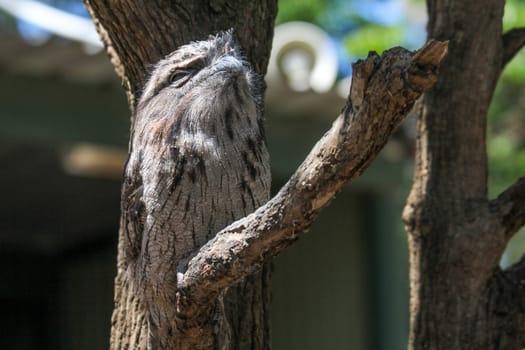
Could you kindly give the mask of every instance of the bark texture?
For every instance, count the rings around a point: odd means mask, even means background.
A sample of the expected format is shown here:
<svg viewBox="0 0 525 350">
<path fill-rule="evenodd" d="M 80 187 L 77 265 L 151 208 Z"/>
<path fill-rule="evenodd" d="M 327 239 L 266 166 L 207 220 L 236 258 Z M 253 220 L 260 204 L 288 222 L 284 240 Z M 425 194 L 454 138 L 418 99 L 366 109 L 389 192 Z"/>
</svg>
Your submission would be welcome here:
<svg viewBox="0 0 525 350">
<path fill-rule="evenodd" d="M 502 34 L 503 1 L 497 0 L 428 0 L 429 19 L 428 34 L 430 38 L 449 41 L 449 53 L 443 64 L 437 84 L 425 95 L 416 108 L 418 133 L 415 175 L 412 190 L 405 207 L 404 218 L 408 233 L 410 254 L 411 308 L 409 349 L 522 349 L 525 345 L 524 301 L 522 271 L 522 263 L 506 271 L 500 271 L 499 262 L 509 239 L 523 223 L 523 181 L 519 182 L 496 200 L 490 201 L 487 196 L 486 124 L 488 107 L 502 68 L 523 45 L 522 31 Z"/>
<path fill-rule="evenodd" d="M 251 288 L 245 288 L 232 299 L 235 288 L 223 289 L 220 296 L 202 301 L 193 314 L 177 308 L 177 266 L 232 221 L 246 216 L 268 200 L 270 189 L 270 164 L 263 131 L 261 78 L 246 65 L 230 32 L 222 32 L 204 41 L 195 42 L 183 46 L 157 64 L 145 86 L 136 109 L 130 154 L 126 165 L 122 195 L 122 215 L 121 228 L 124 234 L 126 272 L 124 282 L 130 286 L 129 290 L 137 299 L 147 321 L 147 349 L 232 349 L 232 332 L 245 332 L 246 327 L 250 325 L 251 345 L 265 339 L 265 304 L 244 302 L 263 292 L 260 272 L 250 277 Z M 236 317 L 243 320 L 242 328 L 235 329 L 231 324 Z M 232 300 L 233 312 L 224 303 L 224 298 Z"/>
<path fill-rule="evenodd" d="M 296 173 L 276 196 L 251 214 L 235 222 L 216 235 L 212 226 L 203 234 L 213 238 L 197 250 L 202 243 L 189 240 L 181 249 L 194 252 L 189 258 L 171 262 L 178 268 L 176 277 L 170 275 L 174 270 L 158 266 L 160 272 L 170 271 L 151 289 L 153 294 L 162 295 L 161 301 L 176 306 L 174 328 L 166 329 L 165 336 L 180 335 L 176 343 L 150 342 L 152 318 L 145 313 L 144 300 L 135 288 L 134 261 L 158 259 L 128 245 L 135 240 L 128 234 L 144 231 L 142 216 L 145 181 L 133 171 L 126 175 L 122 196 L 122 214 L 119 238 L 118 273 L 115 283 L 115 308 L 112 321 L 111 349 L 265 349 L 269 348 L 268 307 L 268 276 L 265 262 L 295 240 L 299 232 L 308 228 L 322 208 L 326 206 L 345 183 L 361 174 L 380 151 L 391 134 L 408 113 L 419 96 L 436 82 L 439 65 L 447 50 L 447 43 L 432 41 L 415 54 L 398 47 L 388 51 L 380 57 L 374 53 L 355 65 L 351 91 L 345 108 L 332 127 L 318 143 Z M 85 0 L 115 66 L 127 89 L 131 108 L 137 110 L 137 117 L 132 124 L 133 150 L 146 150 L 153 145 L 149 137 L 141 138 L 142 130 L 157 127 L 139 117 L 140 105 L 136 105 L 150 66 L 182 44 L 205 38 L 215 32 L 233 27 L 244 54 L 258 73 L 264 74 L 268 60 L 276 7 L 275 1 L 246 1 L 232 2 L 213 0 L 189 2 L 160 0 L 148 2 L 134 1 Z M 140 245 L 148 250 L 151 243 L 160 247 L 155 254 L 162 254 L 162 243 L 154 237 L 163 237 L 168 248 L 177 236 L 169 215 L 159 215 L 150 232 L 142 237 Z M 215 317 L 221 295 L 229 288 L 224 300 L 230 330 L 228 342 L 216 341 L 212 334 L 225 335 Z M 149 164 L 154 168 L 168 164 L 176 169 L 183 164 L 181 160 L 173 164 L 155 160 L 155 152 L 145 152 L 136 159 L 130 158 L 131 170 L 134 163 Z M 163 198 L 166 188 L 151 186 L 147 194 L 152 202 Z M 159 139 L 155 142 L 166 142 L 167 133 L 157 132 Z M 259 196 L 250 210 L 265 200 Z M 245 209 L 239 202 L 239 215 L 246 215 Z M 166 292 L 173 290 L 173 281 L 177 282 L 175 295 Z M 165 276 L 167 284 L 160 283 Z"/>
<path fill-rule="evenodd" d="M 436 81 L 438 65 L 446 53 L 447 43 L 432 41 L 415 54 L 401 48 L 395 48 L 387 51 L 380 57 L 372 52 L 368 58 L 353 65 L 352 86 L 347 104 L 331 128 L 315 146 L 302 164 L 277 195 L 253 213 L 227 227 L 200 249 L 199 253 L 181 268 L 184 277 L 179 281 L 180 309 L 185 310 L 197 307 L 207 299 L 216 297 L 224 287 L 261 266 L 265 260 L 281 251 L 296 240 L 298 234 L 309 228 L 322 208 L 328 205 L 338 191 L 349 181 L 364 172 L 387 141 L 389 136 L 406 116 L 419 96 Z"/>
<path fill-rule="evenodd" d="M 233 2 L 218 0 L 184 1 L 137 1 L 85 0 L 86 5 L 106 46 L 107 51 L 118 75 L 122 78 L 128 97 L 131 110 L 135 110 L 141 92 L 154 64 L 180 46 L 196 40 L 207 39 L 209 35 L 232 28 L 235 36 L 241 46 L 242 52 L 258 74 L 264 75 L 269 58 L 274 21 L 277 10 L 277 0 Z M 142 181 L 139 177 L 128 177 L 123 189 L 121 228 L 119 236 L 118 272 L 115 283 L 115 307 L 112 320 L 111 349 L 146 349 L 148 334 L 148 320 L 145 315 L 143 301 L 130 285 L 129 270 L 131 263 L 126 253 L 126 222 L 134 203 L 138 203 Z M 226 310 L 231 336 L 230 349 L 268 349 L 270 340 L 268 308 L 269 300 L 269 268 L 263 268 L 251 276 L 242 280 L 229 290 L 223 301 Z M 198 349 L 195 340 L 204 348 L 213 348 L 210 332 L 205 332 L 206 327 L 186 322 L 186 344 L 178 347 Z M 226 223 L 220 223 L 204 231 L 216 230 L 248 213 L 239 200 L 238 208 L 231 208 L 236 214 Z M 194 250 L 198 247 L 192 239 L 180 250 Z M 253 205 L 258 206 L 268 199 L 269 191 L 268 187 L 265 195 L 257 199 Z M 207 316 L 214 315 L 216 310 L 210 310 L 210 300 L 201 309 L 209 311 Z M 208 328 L 218 320 L 208 320 Z M 132 135 L 136 123 L 132 120 Z"/>
</svg>

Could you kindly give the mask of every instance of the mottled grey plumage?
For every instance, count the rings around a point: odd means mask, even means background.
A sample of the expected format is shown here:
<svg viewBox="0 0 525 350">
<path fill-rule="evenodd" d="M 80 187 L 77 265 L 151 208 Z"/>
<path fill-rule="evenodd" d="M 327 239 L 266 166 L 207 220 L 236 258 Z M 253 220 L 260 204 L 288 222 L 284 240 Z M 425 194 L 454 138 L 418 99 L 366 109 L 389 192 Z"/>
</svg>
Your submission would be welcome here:
<svg viewBox="0 0 525 350">
<path fill-rule="evenodd" d="M 145 87 L 136 109 L 130 157 L 126 166 L 123 193 L 123 227 L 126 231 L 125 250 L 129 266 L 128 275 L 131 288 L 144 300 L 144 322 L 148 322 L 148 335 L 137 335 L 147 339 L 149 349 L 173 349 L 177 336 L 175 320 L 181 316 L 176 313 L 177 266 L 180 260 L 186 258 L 231 222 L 248 214 L 268 199 L 270 183 L 269 161 L 264 139 L 262 120 L 262 81 L 242 58 L 231 34 L 227 32 L 179 48 L 156 65 Z"/>
</svg>

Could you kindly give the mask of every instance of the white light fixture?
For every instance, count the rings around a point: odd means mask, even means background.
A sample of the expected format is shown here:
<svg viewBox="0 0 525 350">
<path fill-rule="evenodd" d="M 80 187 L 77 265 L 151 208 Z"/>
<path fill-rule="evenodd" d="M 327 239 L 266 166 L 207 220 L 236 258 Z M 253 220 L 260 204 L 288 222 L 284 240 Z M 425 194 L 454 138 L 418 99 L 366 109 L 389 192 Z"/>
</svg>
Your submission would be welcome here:
<svg viewBox="0 0 525 350">
<path fill-rule="evenodd" d="M 300 92 L 311 90 L 317 93 L 326 93 L 332 88 L 336 80 L 338 66 L 336 49 L 330 38 L 323 30 L 312 24 L 304 22 L 289 22 L 275 27 L 274 39 L 272 47 L 272 53 L 268 69 L 268 79 L 284 79 L 292 90 Z"/>
</svg>

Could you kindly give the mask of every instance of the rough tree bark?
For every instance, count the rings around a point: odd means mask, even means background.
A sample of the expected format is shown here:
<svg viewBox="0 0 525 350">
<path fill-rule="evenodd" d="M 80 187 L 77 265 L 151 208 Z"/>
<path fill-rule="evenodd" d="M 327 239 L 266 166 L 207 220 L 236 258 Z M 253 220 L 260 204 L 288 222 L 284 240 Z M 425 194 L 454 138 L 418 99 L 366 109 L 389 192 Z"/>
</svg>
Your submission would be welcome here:
<svg viewBox="0 0 525 350">
<path fill-rule="evenodd" d="M 85 3 L 93 18 L 117 73 L 121 77 L 127 93 L 130 107 L 133 110 L 152 65 L 178 47 L 191 41 L 205 39 L 211 34 L 234 28 L 236 37 L 248 59 L 257 73 L 264 75 L 269 58 L 274 21 L 277 10 L 276 0 L 270 0 L 253 2 L 247 1 L 235 4 L 223 0 L 173 2 L 165 1 L 109 1 L 87 0 Z M 264 268 L 230 290 L 224 301 L 234 339 L 231 347 L 241 349 L 247 348 L 264 349 L 269 348 L 269 318 L 268 313 L 269 295 L 269 269 Z M 118 273 L 115 285 L 115 310 L 113 314 L 111 349 L 144 349 L 147 330 L 146 321 L 142 309 L 141 301 L 131 290 L 126 274 L 128 264 L 124 252 L 124 225 L 121 224 L 121 231 L 119 235 Z M 188 329 L 186 333 L 200 339 L 202 344 L 209 343 L 209 339 Z M 132 200 L 123 195 L 123 201 Z M 122 203 L 122 208 L 128 207 Z"/>
<path fill-rule="evenodd" d="M 525 43 L 524 29 L 518 29 L 502 35 L 503 0 L 428 0 L 428 37 L 440 40 L 450 40 L 449 53 L 443 64 L 438 82 L 417 105 L 417 143 L 416 166 L 413 186 L 404 211 L 404 218 L 409 237 L 411 298 L 409 349 L 523 349 L 525 345 L 525 260 L 504 271 L 499 268 L 499 262 L 508 241 L 525 221 L 525 181 L 521 180 L 496 199 L 490 201 L 487 196 L 487 159 L 485 146 L 487 111 L 497 81 L 504 66 Z"/>
<path fill-rule="evenodd" d="M 226 306 L 230 311 L 230 325 L 234 330 L 230 349 L 269 349 L 267 273 L 264 268 L 264 263 L 295 240 L 299 232 L 308 228 L 322 208 L 327 205 L 344 184 L 362 173 L 382 148 L 391 134 L 407 114 L 418 97 L 436 81 L 437 69 L 447 50 L 447 44 L 431 41 L 420 51 L 412 53 L 400 48 L 389 50 L 380 57 L 374 54 L 354 66 L 354 76 L 348 102 L 330 130 L 319 142 L 296 173 L 276 196 L 250 215 L 235 222 L 220 232 L 199 250 L 195 246 L 195 255 L 188 261 L 172 262 L 180 267 L 177 278 L 178 292 L 174 301 L 182 318 L 177 318 L 177 328 L 180 334 L 212 328 L 208 318 L 202 315 L 226 288 L 234 289 Z M 128 93 L 130 108 L 134 108 L 150 66 L 180 45 L 189 41 L 206 38 L 210 34 L 233 27 L 245 55 L 259 73 L 264 74 L 268 60 L 276 7 L 276 0 L 231 2 L 212 0 L 186 2 L 157 0 L 149 2 L 133 1 L 85 0 L 118 73 Z M 122 224 L 119 236 L 118 274 L 115 283 L 115 308 L 112 321 L 111 349 L 145 349 L 147 329 L 141 302 L 129 287 L 128 262 L 124 253 L 125 228 Z M 209 349 L 214 342 L 207 338 L 211 332 L 203 332 L 200 345 L 198 337 L 181 341 L 180 349 Z M 122 194 L 123 208 L 131 206 L 125 204 L 134 198 L 132 194 Z M 252 274 L 239 286 L 236 282 Z"/>
</svg>

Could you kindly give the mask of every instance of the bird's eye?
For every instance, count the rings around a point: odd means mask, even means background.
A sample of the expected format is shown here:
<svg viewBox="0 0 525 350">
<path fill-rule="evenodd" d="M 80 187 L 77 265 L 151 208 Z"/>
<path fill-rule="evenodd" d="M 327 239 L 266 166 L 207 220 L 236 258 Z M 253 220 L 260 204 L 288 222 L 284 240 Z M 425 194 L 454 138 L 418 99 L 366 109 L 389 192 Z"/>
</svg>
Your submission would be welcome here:
<svg viewBox="0 0 525 350">
<path fill-rule="evenodd" d="M 189 72 L 185 70 L 174 70 L 169 77 L 168 82 L 169 80 L 169 84 L 175 84 L 177 88 L 183 85 L 189 80 L 190 76 L 190 72 Z"/>
</svg>

